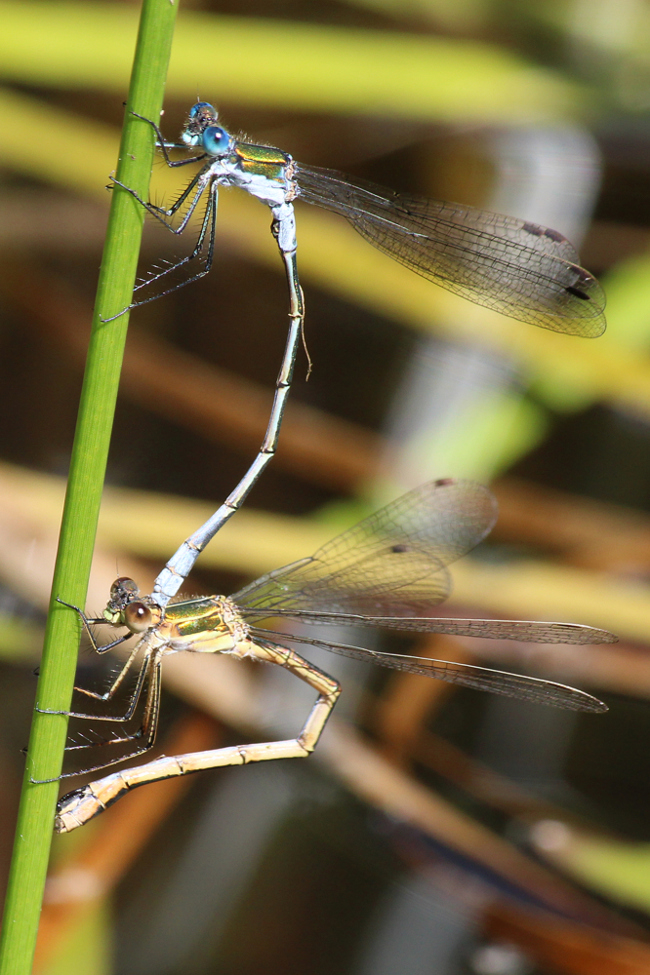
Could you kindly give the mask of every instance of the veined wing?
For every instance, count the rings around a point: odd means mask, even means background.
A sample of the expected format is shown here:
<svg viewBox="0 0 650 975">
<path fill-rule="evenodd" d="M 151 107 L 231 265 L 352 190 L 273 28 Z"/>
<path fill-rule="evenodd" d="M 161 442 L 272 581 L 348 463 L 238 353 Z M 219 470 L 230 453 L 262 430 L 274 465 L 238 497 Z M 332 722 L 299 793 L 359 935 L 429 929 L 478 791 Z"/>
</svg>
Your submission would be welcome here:
<svg viewBox="0 0 650 975">
<path fill-rule="evenodd" d="M 471 665 L 434 659 L 386 653 L 340 644 L 334 644 L 306 638 L 286 635 L 285 640 L 318 647 L 344 656 L 419 675 L 431 677 L 471 688 L 512 697 L 527 701 L 580 711 L 603 712 L 609 710 L 605 704 L 588 693 L 572 687 L 543 679 L 514 674 Z M 260 643 L 268 642 L 277 645 L 278 635 L 260 631 Z"/>
<path fill-rule="evenodd" d="M 469 551 L 488 534 L 496 519 L 496 501 L 487 488 L 472 481 L 445 479 L 426 484 L 404 495 L 323 546 L 311 557 L 273 571 L 232 595 L 244 617 L 271 615 L 280 612 L 291 615 L 292 611 L 315 612 L 334 612 L 374 616 L 424 616 L 429 608 L 443 601 L 450 591 L 451 581 L 446 566 Z"/>
<path fill-rule="evenodd" d="M 334 171 L 298 165 L 299 198 L 342 214 L 366 240 L 415 272 L 477 304 L 496 310 L 510 317 L 559 332 L 594 338 L 605 331 L 605 297 L 599 282 L 579 264 L 575 248 L 559 233 L 532 223 L 457 204 L 445 203 L 407 194 L 399 194 L 366 181 L 355 180 Z"/>
<path fill-rule="evenodd" d="M 586 645 L 605 644 L 618 642 L 618 637 L 606 630 L 581 624 L 539 621 L 495 620 L 469 618 L 465 619 L 427 616 L 405 618 L 357 615 L 349 614 L 291 610 L 279 611 L 277 615 L 300 622 L 318 625 L 367 626 L 413 632 L 431 632 L 459 636 L 549 644 L 577 644 Z M 256 618 L 267 618 L 268 610 L 252 610 L 245 613 L 246 618 L 252 622 Z"/>
</svg>

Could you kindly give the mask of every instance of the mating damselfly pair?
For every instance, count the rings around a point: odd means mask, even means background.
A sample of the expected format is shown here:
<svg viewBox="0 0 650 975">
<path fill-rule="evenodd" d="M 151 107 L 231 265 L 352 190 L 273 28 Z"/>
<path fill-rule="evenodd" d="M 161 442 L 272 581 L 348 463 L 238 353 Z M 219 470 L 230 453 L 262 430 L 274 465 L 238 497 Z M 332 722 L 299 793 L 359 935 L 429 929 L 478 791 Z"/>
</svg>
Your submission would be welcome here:
<svg viewBox="0 0 650 975">
<path fill-rule="evenodd" d="M 155 126 L 160 145 L 170 167 L 200 161 L 202 167 L 172 207 L 165 210 L 134 197 L 176 233 L 184 232 L 193 213 L 206 200 L 196 246 L 188 258 L 150 277 L 144 284 L 154 285 L 194 260 L 201 265 L 188 281 L 208 272 L 213 260 L 218 186 L 239 185 L 271 208 L 273 232 L 285 265 L 290 293 L 289 334 L 265 440 L 254 463 L 221 508 L 181 546 L 157 578 L 152 594 L 142 597 L 132 579 L 117 579 L 102 617 L 89 619 L 77 609 L 87 626 L 106 624 L 128 630 L 109 647 L 138 634 L 138 642 L 108 690 L 102 694 L 80 688 L 81 694 L 107 704 L 117 697 L 129 674 L 136 672 L 135 686 L 121 714 L 101 715 L 72 712 L 77 717 L 123 724 L 141 712 L 142 719 L 134 733 L 118 733 L 105 741 L 107 760 L 87 772 L 143 753 L 153 745 L 158 720 L 161 664 L 164 655 L 181 651 L 222 653 L 276 663 L 308 683 L 319 696 L 299 736 L 286 741 L 257 743 L 163 759 L 107 776 L 61 799 L 56 828 L 65 832 L 87 821 L 136 785 L 207 768 L 309 754 L 315 746 L 340 691 L 338 684 L 286 644 L 317 646 L 393 668 L 526 699 L 579 710 L 604 711 L 606 706 L 585 692 L 548 681 L 457 663 L 385 653 L 325 641 L 305 634 L 302 624 L 341 624 L 551 643 L 601 643 L 617 639 L 606 631 L 576 624 L 458 619 L 432 616 L 431 612 L 450 592 L 449 564 L 473 548 L 491 529 L 497 512 L 489 490 L 471 481 L 439 480 L 412 491 L 321 548 L 313 556 L 274 571 L 228 598 L 219 596 L 172 601 L 202 549 L 242 502 L 275 450 L 304 320 L 304 304 L 297 270 L 294 201 L 301 199 L 343 214 L 364 237 L 404 265 L 471 300 L 521 320 L 569 334 L 593 337 L 605 330 L 603 293 L 595 279 L 578 265 L 575 251 L 562 235 L 530 223 L 467 208 L 393 193 L 330 171 L 302 166 L 281 150 L 237 140 L 220 126 L 213 106 L 203 102 L 194 105 L 180 143 L 166 143 Z M 259 625 L 277 617 L 302 625 L 289 634 Z M 198 148 L 198 154 L 188 159 L 170 160 L 168 149 Z M 109 753 L 114 745 L 126 745 L 129 753 L 113 760 Z"/>
</svg>

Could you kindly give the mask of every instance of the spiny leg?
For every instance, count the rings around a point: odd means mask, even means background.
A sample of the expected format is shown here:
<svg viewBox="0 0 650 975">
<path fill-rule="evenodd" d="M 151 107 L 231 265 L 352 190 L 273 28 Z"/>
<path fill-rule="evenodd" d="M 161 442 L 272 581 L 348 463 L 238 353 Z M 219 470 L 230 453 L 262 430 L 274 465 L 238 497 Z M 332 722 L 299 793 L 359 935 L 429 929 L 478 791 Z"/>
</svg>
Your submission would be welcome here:
<svg viewBox="0 0 650 975">
<path fill-rule="evenodd" d="M 196 156 L 184 158 L 180 160 L 171 160 L 168 153 L 168 149 L 180 149 L 187 150 L 188 146 L 184 143 L 169 142 L 165 140 L 160 128 L 155 122 L 150 119 L 135 112 L 131 112 L 133 116 L 149 124 L 153 129 L 156 136 L 156 146 L 161 149 L 166 163 L 171 168 L 176 168 L 201 161 L 207 157 L 203 152 Z"/>
<path fill-rule="evenodd" d="M 175 272 L 201 255 L 203 250 L 206 236 L 208 236 L 208 246 L 203 267 L 197 272 L 163 291 L 149 297 L 133 302 L 115 315 L 101 320 L 107 323 L 114 320 L 130 310 L 163 297 L 202 278 L 210 272 L 213 262 L 216 232 L 216 219 L 218 196 L 218 186 L 217 181 L 205 182 L 199 187 L 180 224 L 176 228 L 164 217 L 172 216 L 176 213 L 203 172 L 202 170 L 172 207 L 167 210 L 157 207 L 145 201 L 133 190 L 116 180 L 114 182 L 133 196 L 136 201 L 161 222 L 168 230 L 177 235 L 182 234 L 198 205 L 207 185 L 209 187 L 208 200 L 203 217 L 200 231 L 193 250 L 190 254 L 137 284 L 133 292 L 152 285 L 157 281 Z"/>
<path fill-rule="evenodd" d="M 121 744 L 138 741 L 138 745 L 130 751 L 96 765 L 73 772 L 61 774 L 61 779 L 102 770 L 114 764 L 130 760 L 150 750 L 155 742 L 159 720 L 160 706 L 161 676 L 161 660 L 159 654 L 153 654 L 148 663 L 143 683 L 147 684 L 147 693 L 142 723 L 138 729 L 133 733 L 113 737 L 104 741 L 94 742 L 84 745 L 68 747 L 66 751 L 80 750 L 86 748 Z"/>
<path fill-rule="evenodd" d="M 150 707 L 149 703 L 151 696 L 156 700 L 159 696 L 159 691 L 151 684 L 152 674 L 156 674 L 156 664 L 160 670 L 159 659 L 156 654 L 152 652 L 143 662 L 137 678 L 137 683 L 129 700 L 126 712 L 122 715 L 89 715 L 72 712 L 65 712 L 69 717 L 87 720 L 125 724 L 133 718 L 144 687 L 147 686 L 147 690 L 143 720 L 141 727 L 134 733 L 126 734 L 120 738 L 113 738 L 104 742 L 99 742 L 94 744 L 103 744 L 121 742 L 142 736 L 143 730 L 147 723 L 147 712 Z M 66 751 L 73 751 L 93 747 L 93 743 L 89 744 L 66 746 Z M 83 692 L 101 700 L 107 700 L 107 697 L 88 691 Z"/>
<path fill-rule="evenodd" d="M 258 658 L 281 666 L 314 688 L 319 695 L 299 735 L 295 738 L 281 741 L 256 743 L 162 758 L 142 766 L 111 774 L 63 797 L 58 803 L 55 829 L 59 832 L 68 832 L 98 815 L 129 791 L 142 785 L 202 770 L 286 758 L 306 758 L 314 749 L 340 693 L 340 684 L 291 650 L 265 642 L 254 645 L 253 653 Z"/>
<path fill-rule="evenodd" d="M 291 387 L 298 347 L 303 330 L 305 312 L 303 295 L 299 280 L 297 268 L 293 208 L 289 203 L 273 209 L 278 211 L 272 226 L 273 235 L 277 241 L 286 270 L 290 301 L 288 334 L 280 370 L 276 383 L 275 395 L 265 436 L 257 456 L 242 479 L 220 508 L 191 536 L 185 540 L 156 579 L 153 594 L 159 604 L 164 606 L 178 590 L 189 573 L 197 557 L 223 525 L 241 505 L 257 480 L 272 458 L 276 450 L 287 398 Z"/>
<path fill-rule="evenodd" d="M 208 245 L 204 263 L 202 269 L 191 276 L 167 289 L 153 296 L 131 303 L 129 309 L 145 304 L 163 297 L 202 278 L 210 272 L 213 263 L 216 232 L 216 218 L 218 198 L 218 185 L 215 180 L 210 186 L 208 200 L 203 217 L 201 228 L 193 252 L 183 258 L 137 284 L 133 290 L 137 292 L 140 288 L 147 287 L 201 256 L 204 247 L 206 235 L 208 236 Z M 169 227 L 174 233 L 181 233 L 187 223 L 184 219 L 183 224 L 176 229 Z"/>
<path fill-rule="evenodd" d="M 206 164 L 193 178 L 185 189 L 171 207 L 167 208 L 159 207 L 144 199 L 133 189 L 115 178 L 111 177 L 113 184 L 127 192 L 145 209 L 158 220 L 171 232 L 176 235 L 181 235 L 184 231 L 198 205 L 203 194 L 211 181 L 209 174 L 211 164 Z M 180 224 L 175 227 L 167 218 L 173 218 L 195 189 L 194 196 L 189 204 Z"/>
<path fill-rule="evenodd" d="M 138 740 L 139 744 L 131 750 L 116 757 L 87 768 L 62 774 L 55 779 L 41 780 L 31 780 L 49 782 L 99 771 L 112 765 L 132 759 L 150 750 L 155 742 L 159 718 L 161 682 L 161 654 L 153 653 L 149 657 L 143 670 L 143 685 L 148 686 L 142 723 L 135 733 L 126 734 L 101 741 L 89 742 L 83 745 L 67 746 L 66 751 L 76 751 L 93 747 L 113 746 Z M 118 720 L 120 719 L 104 718 L 102 720 Z"/>
<path fill-rule="evenodd" d="M 145 649 L 144 658 L 135 687 L 128 704 L 126 716 L 105 716 L 94 714 L 88 714 L 69 711 L 58 711 L 46 709 L 42 709 L 38 707 L 34 708 L 41 713 L 54 714 L 62 714 L 71 717 L 89 720 L 99 720 L 121 722 L 128 721 L 135 711 L 145 678 L 150 658 L 154 655 L 154 651 Z M 88 697 L 103 702 L 109 702 L 122 684 L 131 668 L 136 657 L 142 648 L 143 641 L 139 640 L 106 692 L 101 693 L 75 685 L 74 689 Z"/>
<path fill-rule="evenodd" d="M 132 634 L 131 631 L 119 637 L 107 644 L 98 645 L 96 641 L 91 627 L 98 625 L 113 625 L 105 617 L 89 618 L 80 607 L 69 603 L 57 596 L 56 601 L 62 605 L 74 610 L 81 619 L 92 646 L 93 650 L 99 654 L 105 653 L 109 650 L 125 642 L 131 638 Z"/>
</svg>

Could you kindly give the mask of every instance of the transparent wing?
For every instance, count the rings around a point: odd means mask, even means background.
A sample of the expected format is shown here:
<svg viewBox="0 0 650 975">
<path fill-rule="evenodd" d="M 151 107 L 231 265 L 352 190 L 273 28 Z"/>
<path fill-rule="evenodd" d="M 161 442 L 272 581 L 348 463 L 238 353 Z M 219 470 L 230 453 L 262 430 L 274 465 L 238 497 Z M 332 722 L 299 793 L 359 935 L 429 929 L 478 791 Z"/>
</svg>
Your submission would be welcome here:
<svg viewBox="0 0 650 975">
<path fill-rule="evenodd" d="M 581 624 L 554 622 L 476 619 L 465 619 L 438 617 L 401 618 L 397 617 L 374 617 L 336 613 L 303 612 L 295 610 L 291 612 L 283 612 L 278 615 L 301 622 L 322 625 L 367 626 L 405 631 L 432 632 L 460 636 L 550 644 L 573 644 L 592 645 L 618 642 L 618 637 L 606 630 Z M 247 618 L 268 618 L 268 610 L 247 612 Z"/>
<path fill-rule="evenodd" d="M 285 635 L 285 640 L 318 647 L 345 656 L 398 670 L 443 680 L 451 683 L 532 702 L 555 706 L 567 709 L 595 712 L 603 712 L 609 710 L 605 704 L 591 695 L 576 688 L 550 681 L 465 664 L 427 658 L 385 653 L 339 644 L 326 643 L 308 638 Z M 277 646 L 278 634 L 269 634 L 265 631 L 257 631 L 263 642 L 271 642 Z"/>
<path fill-rule="evenodd" d="M 376 617 L 426 616 L 430 607 L 443 601 L 450 592 L 451 582 L 446 566 L 472 549 L 491 529 L 496 519 L 496 501 L 486 487 L 471 481 L 446 479 L 428 483 L 408 493 L 375 513 L 322 547 L 311 557 L 273 571 L 232 596 L 245 618 L 304 612 L 331 612 Z"/>
<path fill-rule="evenodd" d="M 341 213 L 365 239 L 406 267 L 477 304 L 493 309 L 513 318 L 556 331 L 586 337 L 596 337 L 605 331 L 605 297 L 599 282 L 577 263 L 577 254 L 569 241 L 557 232 L 535 224 L 477 209 L 393 192 L 366 181 L 355 180 L 334 171 L 298 165 L 299 196 L 307 202 Z"/>
</svg>

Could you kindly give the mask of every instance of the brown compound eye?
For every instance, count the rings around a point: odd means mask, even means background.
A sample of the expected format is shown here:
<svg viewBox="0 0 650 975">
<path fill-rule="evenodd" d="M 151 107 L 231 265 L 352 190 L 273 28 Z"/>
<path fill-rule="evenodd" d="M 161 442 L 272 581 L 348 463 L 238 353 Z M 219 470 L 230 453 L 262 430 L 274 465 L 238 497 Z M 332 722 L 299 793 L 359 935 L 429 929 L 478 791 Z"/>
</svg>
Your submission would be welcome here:
<svg viewBox="0 0 650 975">
<path fill-rule="evenodd" d="M 142 602 L 135 601 L 128 604 L 124 610 L 124 624 L 134 633 L 143 632 L 151 626 L 153 617 L 150 608 Z"/>
<path fill-rule="evenodd" d="M 119 577 L 112 583 L 110 591 L 111 597 L 119 593 L 120 595 L 137 594 L 139 590 L 135 582 L 130 577 Z"/>
</svg>

